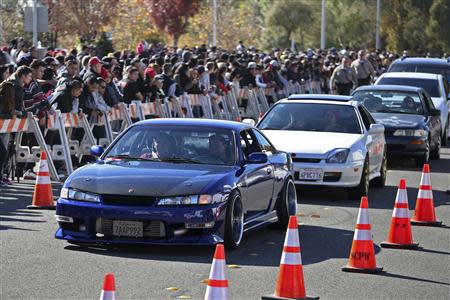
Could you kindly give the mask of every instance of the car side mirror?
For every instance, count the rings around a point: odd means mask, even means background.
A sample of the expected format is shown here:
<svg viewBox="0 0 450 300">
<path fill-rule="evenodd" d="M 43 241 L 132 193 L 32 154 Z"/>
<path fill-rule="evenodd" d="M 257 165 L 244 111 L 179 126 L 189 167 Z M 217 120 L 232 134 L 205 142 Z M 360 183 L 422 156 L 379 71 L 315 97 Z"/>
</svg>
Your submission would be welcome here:
<svg viewBox="0 0 450 300">
<path fill-rule="evenodd" d="M 255 153 L 251 153 L 247 159 L 246 162 L 250 164 L 262 164 L 267 162 L 268 161 L 268 157 L 267 154 L 260 152 L 253 152 Z"/>
<path fill-rule="evenodd" d="M 384 125 L 380 124 L 371 124 L 369 131 L 371 133 L 384 133 L 385 127 L 384 129 Z"/>
<path fill-rule="evenodd" d="M 243 119 L 242 123 L 249 125 L 253 127 L 257 124 L 256 123 L 254 119 L 248 118 L 244 118 L 246 119 Z"/>
<path fill-rule="evenodd" d="M 95 145 L 90 148 L 91 155 L 96 156 L 101 156 L 103 154 L 104 150 L 103 146 Z"/>
<path fill-rule="evenodd" d="M 440 110 L 438 109 L 431 109 L 429 112 L 429 116 L 440 116 Z"/>
</svg>

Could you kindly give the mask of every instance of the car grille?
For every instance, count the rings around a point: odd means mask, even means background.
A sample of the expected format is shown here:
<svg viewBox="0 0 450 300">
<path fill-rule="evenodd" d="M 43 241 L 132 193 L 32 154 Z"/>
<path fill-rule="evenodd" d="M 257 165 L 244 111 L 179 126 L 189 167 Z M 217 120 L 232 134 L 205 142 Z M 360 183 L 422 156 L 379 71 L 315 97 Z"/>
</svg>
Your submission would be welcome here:
<svg viewBox="0 0 450 300">
<path fill-rule="evenodd" d="M 131 221 L 138 221 L 143 222 L 143 234 L 144 238 L 161 238 L 166 236 L 166 230 L 164 222 L 156 220 L 147 221 L 135 220 L 128 220 Z M 96 224 L 96 232 L 101 233 L 108 237 L 113 237 L 113 219 L 105 218 L 98 218 Z"/>
<path fill-rule="evenodd" d="M 292 158 L 293 162 L 306 163 L 318 163 L 322 160 L 321 159 L 309 158 L 302 158 L 298 157 L 294 157 Z"/>
<path fill-rule="evenodd" d="M 157 200 L 156 197 L 146 196 L 131 196 L 125 195 L 127 196 L 121 195 L 102 195 L 102 202 L 105 204 L 111 205 L 132 206 L 152 206 L 155 202 Z"/>
</svg>

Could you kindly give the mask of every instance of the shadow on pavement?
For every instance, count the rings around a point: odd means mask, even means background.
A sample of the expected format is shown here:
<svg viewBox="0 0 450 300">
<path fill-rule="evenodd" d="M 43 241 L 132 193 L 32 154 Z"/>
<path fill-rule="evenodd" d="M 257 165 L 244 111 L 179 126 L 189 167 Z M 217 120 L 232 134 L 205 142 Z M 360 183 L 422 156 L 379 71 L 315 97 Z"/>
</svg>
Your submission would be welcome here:
<svg viewBox="0 0 450 300">
<path fill-rule="evenodd" d="M 382 276 L 396 278 L 408 280 L 423 282 L 432 283 L 441 285 L 445 285 L 450 286 L 450 283 L 443 282 L 425 279 L 414 277 L 403 275 L 386 272 L 383 272 L 374 276 Z"/>
<path fill-rule="evenodd" d="M 163 261 L 173 261 L 195 263 L 211 263 L 214 250 L 214 246 L 149 246 L 131 245 L 83 246 L 69 245 L 64 248 L 71 251 L 79 251 L 94 254 L 99 254 L 108 256 Z M 299 234 L 302 253 L 303 265 L 313 264 L 336 258 L 348 258 L 354 232 L 346 230 L 316 226 L 306 225 L 299 226 Z M 279 266 L 285 236 L 285 232 L 271 229 L 261 229 L 246 234 L 242 243 L 238 249 L 226 251 L 226 259 L 228 265 L 233 264 L 244 266 L 248 265 L 257 266 Z M 379 252 L 380 248 L 375 245 L 375 251 Z M 316 250 L 321 248 L 321 252 Z"/>
</svg>

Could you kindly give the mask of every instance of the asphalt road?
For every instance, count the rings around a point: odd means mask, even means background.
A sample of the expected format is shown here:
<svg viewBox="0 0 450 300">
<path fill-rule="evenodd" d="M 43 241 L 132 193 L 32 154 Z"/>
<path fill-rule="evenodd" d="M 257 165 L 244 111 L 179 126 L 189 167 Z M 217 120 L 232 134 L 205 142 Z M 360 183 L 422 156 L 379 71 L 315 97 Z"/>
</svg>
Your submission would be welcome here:
<svg viewBox="0 0 450 300">
<path fill-rule="evenodd" d="M 450 186 L 450 148 L 444 148 L 441 160 L 431 162 L 431 175 L 437 218 L 445 223 L 445 228 L 413 227 L 413 239 L 421 244 L 421 250 L 397 250 L 380 248 L 378 244 L 387 238 L 398 181 L 401 177 L 407 179 L 410 213 L 413 213 L 421 172 L 407 160 L 391 162 L 387 185 L 384 189 L 371 189 L 369 196 L 370 216 L 378 266 L 384 267 L 385 273 L 378 275 L 343 273 L 340 268 L 346 264 L 350 250 L 359 202 L 346 200 L 345 192 L 333 189 L 311 189 L 299 188 L 298 222 L 307 295 L 330 299 L 450 299 L 450 196 L 444 193 Z M 98 299 L 102 285 L 103 276 L 107 271 L 116 273 L 117 299 L 150 299 L 203 298 L 206 286 L 202 281 L 208 277 L 213 253 L 213 247 L 149 247 L 123 246 L 116 248 L 81 248 L 53 238 L 57 226 L 53 211 L 26 210 L 26 205 L 30 204 L 33 187 L 31 181 L 0 190 L 0 256 L 1 299 Z M 226 253 L 227 264 L 238 266 L 228 269 L 230 289 L 232 299 L 259 299 L 263 295 L 273 293 L 284 239 L 284 232 L 266 228 L 246 235 L 240 248 Z M 59 185 L 53 185 L 55 195 L 59 194 Z"/>
</svg>

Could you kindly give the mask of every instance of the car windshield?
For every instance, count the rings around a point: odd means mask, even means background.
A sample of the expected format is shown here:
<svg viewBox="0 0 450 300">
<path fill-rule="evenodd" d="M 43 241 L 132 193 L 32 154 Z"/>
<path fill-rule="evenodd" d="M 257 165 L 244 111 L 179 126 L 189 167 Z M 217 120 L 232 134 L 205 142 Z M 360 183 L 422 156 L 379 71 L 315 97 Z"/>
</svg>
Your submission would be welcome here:
<svg viewBox="0 0 450 300">
<path fill-rule="evenodd" d="M 437 66 L 429 65 L 411 64 L 407 64 L 404 63 L 400 64 L 395 64 L 390 68 L 389 72 L 416 72 L 425 73 L 438 74 L 442 75 L 450 84 L 450 67 L 444 66 L 441 67 Z"/>
<path fill-rule="evenodd" d="M 438 80 L 432 79 L 410 78 L 399 78 L 383 77 L 376 85 L 398 85 L 411 86 L 420 87 L 424 89 L 432 97 L 440 97 L 439 83 Z"/>
<path fill-rule="evenodd" d="M 417 114 L 423 114 L 423 106 L 419 94 L 415 93 L 402 92 L 392 91 L 358 91 L 353 95 L 356 101 L 360 102 L 372 113 L 394 113 Z"/>
<path fill-rule="evenodd" d="M 202 164 L 225 165 L 233 165 L 235 162 L 235 149 L 234 136 L 232 130 L 218 128 L 194 126 L 179 126 L 175 125 L 171 126 L 159 125 L 141 125 L 132 127 L 116 142 L 104 157 L 106 160 L 115 158 L 124 159 L 137 160 L 160 161 L 174 163 L 187 163 Z"/>
<path fill-rule="evenodd" d="M 271 109 L 267 115 L 257 127 L 262 130 L 281 130 L 304 131 L 330 132 L 343 133 L 360 134 L 361 130 L 354 107 L 353 106 L 328 104 L 306 103 L 283 103 L 275 106 Z"/>
</svg>

